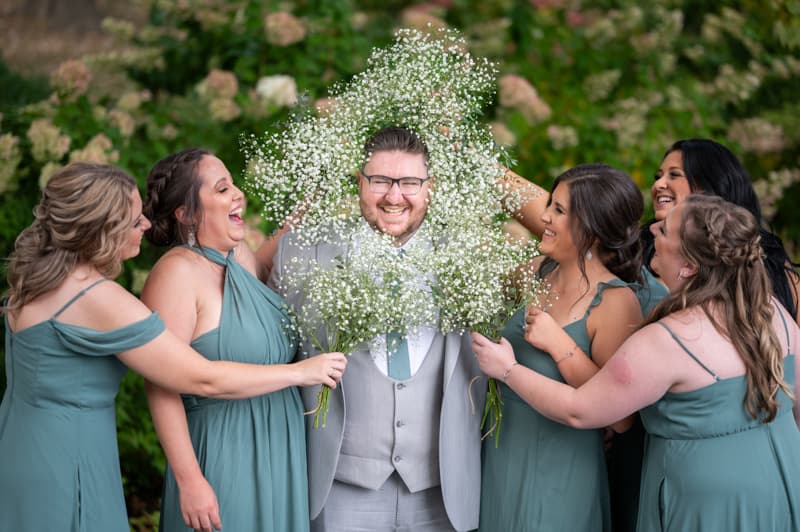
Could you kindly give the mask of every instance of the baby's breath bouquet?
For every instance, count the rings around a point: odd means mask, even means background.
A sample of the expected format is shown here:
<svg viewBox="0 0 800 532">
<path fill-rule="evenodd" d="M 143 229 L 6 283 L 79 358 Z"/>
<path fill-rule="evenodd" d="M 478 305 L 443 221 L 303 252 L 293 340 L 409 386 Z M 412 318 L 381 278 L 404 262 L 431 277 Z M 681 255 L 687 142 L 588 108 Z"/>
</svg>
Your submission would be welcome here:
<svg viewBox="0 0 800 532">
<path fill-rule="evenodd" d="M 329 334 L 327 349 L 347 352 L 371 336 L 431 323 L 431 312 L 418 302 L 432 300 L 432 307 L 442 311 L 437 321 L 443 333 L 474 328 L 495 337 L 513 302 L 509 286 L 518 265 L 528 262 L 536 247 L 507 241 L 499 221 L 506 206 L 518 203 L 500 183 L 509 157 L 494 141 L 487 125 L 480 120 L 481 111 L 495 88 L 496 69 L 489 61 L 471 56 L 466 40 L 453 29 L 422 31 L 401 29 L 390 46 L 372 51 L 365 71 L 330 90 L 331 106 L 324 112 L 303 111 L 282 131 L 242 140 L 247 160 L 247 185 L 262 200 L 264 219 L 279 225 L 289 224 L 301 245 L 317 245 L 335 234 L 337 240 L 352 240 L 354 233 L 353 216 L 358 217 L 354 173 L 365 164 L 364 144 L 371 135 L 388 126 L 402 126 L 415 132 L 428 148 L 428 168 L 432 183 L 424 229 L 426 234 L 413 237 L 430 243 L 428 251 L 403 262 L 410 264 L 404 271 L 392 273 L 394 266 L 383 261 L 385 245 L 361 244 L 362 253 L 369 258 L 367 275 L 352 262 L 344 262 L 326 274 L 321 267 L 305 278 L 303 289 L 307 296 L 300 313 L 306 332 L 313 334 L 313 325 L 325 324 Z M 395 274 L 405 287 L 416 287 L 421 281 L 428 286 L 428 297 L 418 297 L 415 306 L 407 307 L 396 299 L 390 305 L 386 290 Z M 499 428 L 499 399 L 495 385 L 491 385 L 489 408 L 496 418 L 495 429 Z M 357 325 L 358 333 L 341 328 Z"/>
<path fill-rule="evenodd" d="M 442 331 L 469 330 L 478 332 L 495 341 L 499 341 L 501 331 L 510 317 L 542 290 L 531 266 L 531 259 L 539 253 L 534 242 L 516 240 L 504 234 L 499 223 L 485 223 L 470 226 L 460 226 L 447 237 L 431 256 L 432 270 L 436 280 L 432 288 L 435 304 L 439 311 L 439 326 Z M 489 378 L 486 401 L 481 423 L 481 430 L 488 426 L 484 436 L 494 433 L 495 445 L 498 445 L 502 418 L 502 403 L 499 387 L 494 379 Z"/>
<path fill-rule="evenodd" d="M 331 264 L 323 264 L 313 261 L 302 263 L 295 261 L 290 264 L 283 283 L 286 290 L 298 290 L 304 296 L 296 316 L 300 331 L 318 351 L 351 353 L 377 337 L 393 331 L 406 331 L 434 323 L 433 307 L 425 302 L 432 300 L 425 295 L 426 285 L 410 284 L 408 280 L 416 278 L 412 272 L 419 264 L 420 253 L 413 249 L 401 258 L 389 238 L 362 226 L 362 231 L 356 231 L 347 252 L 335 258 Z M 318 402 L 314 411 L 314 428 L 326 425 L 330 389 L 323 385 L 318 395 Z"/>
</svg>

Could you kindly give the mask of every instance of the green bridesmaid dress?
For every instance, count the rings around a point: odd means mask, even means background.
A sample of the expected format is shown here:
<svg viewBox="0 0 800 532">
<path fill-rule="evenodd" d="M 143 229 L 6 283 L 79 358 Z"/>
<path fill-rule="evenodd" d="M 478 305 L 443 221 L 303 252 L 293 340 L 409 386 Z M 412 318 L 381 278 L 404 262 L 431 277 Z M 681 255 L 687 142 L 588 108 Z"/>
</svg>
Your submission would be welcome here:
<svg viewBox="0 0 800 532">
<path fill-rule="evenodd" d="M 251 399 L 223 400 L 187 395 L 183 396 L 191 440 L 203 474 L 213 488 L 218 500 L 223 529 L 230 532 L 260 531 L 306 531 L 309 525 L 307 478 L 303 409 L 297 388 L 291 387 Z M 226 267 L 220 326 L 192 340 L 192 347 L 209 359 L 264 364 L 285 364 L 291 362 L 296 353 L 297 341 L 289 332 L 285 301 L 234 260 L 232 251 L 225 257 L 215 250 L 191 248 L 215 263 Z M 162 504 L 160 532 L 188 531 L 181 514 L 178 488 L 172 471 L 167 466 Z"/>
<path fill-rule="evenodd" d="M 6 320 L 6 360 L 7 386 L 0 409 L 0 529 L 17 532 L 63 531 L 70 532 L 128 532 L 129 528 L 122 486 L 117 445 L 114 403 L 120 381 L 128 369 L 113 355 L 146 344 L 164 331 L 164 324 L 155 313 L 143 320 L 115 330 L 99 331 L 58 322 L 57 317 L 97 282 L 76 295 L 50 319 L 12 333 Z"/>
<path fill-rule="evenodd" d="M 606 455 L 610 487 L 612 522 L 613 532 L 633 532 L 636 528 L 642 465 L 645 442 L 645 431 L 637 414 L 631 427 L 624 433 L 614 434 Z M 631 285 L 639 301 L 643 317 L 647 317 L 652 310 L 668 293 L 667 289 L 646 267 L 642 267 L 643 284 Z"/>
<path fill-rule="evenodd" d="M 484 440 L 480 516 L 480 532 L 568 531 L 593 532 L 610 530 L 609 492 L 603 445 L 603 430 L 577 430 L 546 418 L 533 409 L 511 389 L 501 383 L 503 423 L 498 448 L 491 436 Z M 565 382 L 551 356 L 547 353 L 534 347 L 525 340 L 523 330 L 525 309 L 521 309 L 512 317 L 502 334 L 513 346 L 518 363 L 555 380 Z M 596 294 L 582 318 L 562 328 L 586 354 L 591 354 L 591 345 L 586 328 L 586 321 L 592 309 L 600 304 L 605 289 L 630 286 L 617 278 L 607 283 L 599 283 Z"/>
<path fill-rule="evenodd" d="M 686 352 L 716 379 L 711 385 L 690 392 L 670 393 L 640 412 L 648 436 L 644 464 L 637 530 L 694 532 L 709 531 L 742 532 L 766 531 L 775 532 L 800 532 L 800 434 L 792 413 L 792 401 L 783 391 L 779 392 L 780 407 L 775 419 L 767 424 L 753 420 L 743 405 L 747 384 L 745 376 L 721 379 L 694 356 L 666 326 L 662 324 Z M 795 357 L 790 353 L 784 360 L 784 378 L 790 386 L 794 385 Z"/>
</svg>

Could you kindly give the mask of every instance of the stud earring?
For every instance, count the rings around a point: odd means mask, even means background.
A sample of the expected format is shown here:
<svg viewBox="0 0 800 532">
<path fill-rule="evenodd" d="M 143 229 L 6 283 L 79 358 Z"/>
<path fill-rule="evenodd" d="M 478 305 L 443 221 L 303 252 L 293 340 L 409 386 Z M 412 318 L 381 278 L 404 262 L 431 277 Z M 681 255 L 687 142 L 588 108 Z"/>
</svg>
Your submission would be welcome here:
<svg viewBox="0 0 800 532">
<path fill-rule="evenodd" d="M 588 261 L 592 260 L 593 259 L 593 255 L 591 251 L 592 250 L 588 250 L 585 255 L 585 259 Z"/>
</svg>

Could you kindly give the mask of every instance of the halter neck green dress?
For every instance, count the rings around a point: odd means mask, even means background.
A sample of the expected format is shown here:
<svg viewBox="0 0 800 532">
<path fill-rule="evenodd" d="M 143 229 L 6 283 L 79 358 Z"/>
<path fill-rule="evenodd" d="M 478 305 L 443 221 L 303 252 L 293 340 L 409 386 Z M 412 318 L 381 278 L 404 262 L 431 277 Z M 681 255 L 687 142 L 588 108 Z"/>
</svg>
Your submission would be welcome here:
<svg viewBox="0 0 800 532">
<path fill-rule="evenodd" d="M 503 423 L 498 448 L 491 436 L 484 439 L 480 518 L 480 532 L 566 531 L 594 532 L 610 530 L 609 490 L 603 447 L 603 430 L 577 430 L 546 418 L 533 409 L 509 387 L 499 382 L 501 388 Z M 513 346 L 518 363 L 557 381 L 565 382 L 551 356 L 547 353 L 534 347 L 525 340 L 523 330 L 525 309 L 521 309 L 510 320 L 502 334 Z M 582 318 L 565 326 L 564 330 L 586 354 L 591 355 L 591 344 L 586 328 L 586 321 L 592 309 L 601 303 L 605 289 L 630 286 L 618 278 L 606 283 L 599 283 L 596 294 Z"/>
<path fill-rule="evenodd" d="M 791 400 L 783 391 L 779 391 L 780 408 L 775 419 L 768 423 L 760 423 L 748 414 L 743 404 L 747 386 L 745 375 L 721 379 L 684 346 L 671 330 L 662 323 L 686 353 L 714 377 L 716 382 L 702 388 L 684 393 L 667 393 L 662 399 L 640 411 L 648 436 L 645 454 L 637 529 L 644 531 L 796 532 L 800 530 L 800 433 L 793 417 Z M 784 379 L 790 386 L 794 386 L 795 356 L 789 353 L 784 360 Z"/>
<path fill-rule="evenodd" d="M 227 531 L 305 531 L 309 526 L 306 458 L 303 408 L 297 388 L 291 387 L 253 398 L 238 400 L 223 400 L 184 395 L 183 400 L 193 447 L 204 475 L 215 491 L 218 500 L 223 529 Z M 225 257 L 216 250 L 190 248 L 225 268 L 222 309 L 219 326 L 193 340 L 191 346 L 209 359 L 264 364 L 283 364 L 291 362 L 297 349 L 297 340 L 289 334 L 285 301 L 235 261 L 232 252 Z M 161 532 L 188 531 L 181 514 L 178 488 L 171 470 L 166 468 L 160 528 Z"/>
<path fill-rule="evenodd" d="M 125 532 L 129 530 L 118 456 L 114 402 L 120 381 L 128 369 L 113 355 L 146 344 L 164 331 L 163 323 L 155 312 L 145 319 L 115 330 L 99 331 L 60 322 L 56 319 L 71 304 L 98 283 L 94 283 L 77 294 L 50 319 L 16 332 L 11 331 L 6 318 L 6 360 L 7 386 L 0 409 L 0 529 L 17 532 L 61 531 L 76 532 Z"/>
</svg>

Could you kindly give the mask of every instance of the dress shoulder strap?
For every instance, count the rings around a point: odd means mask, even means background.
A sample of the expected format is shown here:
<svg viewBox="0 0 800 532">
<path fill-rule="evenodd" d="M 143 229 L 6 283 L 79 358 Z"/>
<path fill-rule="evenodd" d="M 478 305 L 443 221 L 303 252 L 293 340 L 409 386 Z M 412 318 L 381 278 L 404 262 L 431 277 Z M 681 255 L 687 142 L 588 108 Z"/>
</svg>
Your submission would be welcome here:
<svg viewBox="0 0 800 532">
<path fill-rule="evenodd" d="M 781 309 L 781 305 L 777 303 L 774 303 L 775 310 L 779 315 L 783 324 L 786 336 L 787 350 L 787 354 L 791 353 L 790 346 L 790 338 L 787 323 L 783 312 Z"/>
<path fill-rule="evenodd" d="M 97 280 L 81 290 L 75 295 L 66 302 L 52 317 L 54 319 L 58 317 L 64 311 L 73 303 L 91 289 L 100 283 L 109 280 L 104 277 Z"/>
<path fill-rule="evenodd" d="M 628 283 L 617 278 L 615 278 L 608 281 L 597 283 L 597 288 L 596 293 L 589 305 L 584 315 L 583 319 L 587 319 L 592 310 L 596 307 L 599 306 L 602 301 L 604 291 L 608 288 L 628 287 L 633 291 L 633 283 Z"/>
<path fill-rule="evenodd" d="M 717 374 L 708 367 L 693 354 L 674 333 L 668 326 L 661 321 L 656 322 L 663 327 L 672 337 L 687 354 L 713 377 L 714 377 L 715 381 L 719 381 Z"/>
<path fill-rule="evenodd" d="M 208 247 L 195 245 L 194 247 L 187 244 L 183 244 L 182 246 L 192 251 L 219 265 L 225 266 L 227 261 L 228 260 L 233 258 L 233 249 L 229 252 L 227 257 L 215 249 Z"/>
</svg>

